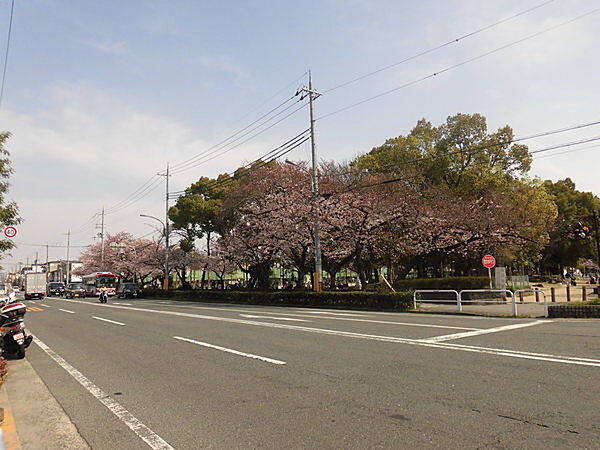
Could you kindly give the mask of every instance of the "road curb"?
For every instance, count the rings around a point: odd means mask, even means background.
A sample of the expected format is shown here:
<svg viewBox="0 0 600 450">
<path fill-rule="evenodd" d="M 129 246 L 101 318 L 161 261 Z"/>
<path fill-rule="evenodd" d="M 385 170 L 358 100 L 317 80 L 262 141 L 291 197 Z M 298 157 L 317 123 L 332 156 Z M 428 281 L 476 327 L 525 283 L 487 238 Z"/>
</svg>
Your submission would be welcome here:
<svg viewBox="0 0 600 450">
<path fill-rule="evenodd" d="M 16 429 L 13 412 L 8 397 L 5 386 L 0 389 L 0 449 L 5 450 L 22 450 Z"/>
<path fill-rule="evenodd" d="M 0 401 L 5 408 L 10 411 L 9 418 L 13 418 L 13 427 L 8 427 L 6 431 L 2 425 L 6 450 L 21 449 L 60 449 L 77 450 L 90 448 L 86 441 L 82 438 L 74 424 L 34 369 L 28 361 L 24 360 L 9 361 L 9 376 L 0 393 Z M 11 447 L 15 437 L 20 445 Z M 14 431 L 14 438 L 10 433 Z"/>
</svg>

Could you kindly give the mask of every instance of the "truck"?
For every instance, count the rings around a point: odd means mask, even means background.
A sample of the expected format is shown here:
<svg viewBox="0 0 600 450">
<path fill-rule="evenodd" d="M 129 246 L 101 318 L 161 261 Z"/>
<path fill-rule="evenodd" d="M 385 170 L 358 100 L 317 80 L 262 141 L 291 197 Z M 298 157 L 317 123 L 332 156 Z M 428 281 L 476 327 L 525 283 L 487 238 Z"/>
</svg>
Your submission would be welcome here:
<svg viewBox="0 0 600 450">
<path fill-rule="evenodd" d="M 38 272 L 31 272 L 25 274 L 24 295 L 25 299 L 28 300 L 34 298 L 43 298 L 46 294 L 46 274 Z"/>
</svg>

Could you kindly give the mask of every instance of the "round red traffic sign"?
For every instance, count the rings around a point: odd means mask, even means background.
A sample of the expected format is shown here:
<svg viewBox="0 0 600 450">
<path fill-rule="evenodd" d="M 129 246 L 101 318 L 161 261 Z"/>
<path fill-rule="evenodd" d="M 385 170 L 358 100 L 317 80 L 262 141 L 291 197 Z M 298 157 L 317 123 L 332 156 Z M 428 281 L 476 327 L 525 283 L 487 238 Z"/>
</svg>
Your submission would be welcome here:
<svg viewBox="0 0 600 450">
<path fill-rule="evenodd" d="M 4 235 L 8 238 L 13 238 L 17 235 L 17 231 L 16 227 L 12 226 L 7 226 L 3 231 Z"/>
<path fill-rule="evenodd" d="M 482 259 L 482 263 L 484 266 L 485 267 L 490 269 L 494 267 L 496 264 L 496 260 L 494 256 L 490 255 L 485 255 Z"/>
<path fill-rule="evenodd" d="M 13 226 L 9 226 L 5 228 L 3 232 L 6 237 L 9 238 L 14 238 L 17 234 L 17 228 Z"/>
</svg>

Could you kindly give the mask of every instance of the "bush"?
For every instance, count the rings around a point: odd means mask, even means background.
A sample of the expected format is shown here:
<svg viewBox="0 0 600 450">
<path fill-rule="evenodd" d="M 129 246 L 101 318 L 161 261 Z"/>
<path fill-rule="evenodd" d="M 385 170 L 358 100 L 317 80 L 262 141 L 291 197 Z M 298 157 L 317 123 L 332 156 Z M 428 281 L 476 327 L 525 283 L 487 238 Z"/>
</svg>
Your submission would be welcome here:
<svg viewBox="0 0 600 450">
<path fill-rule="evenodd" d="M 2 357 L 0 357 L 0 389 L 6 380 L 8 373 L 8 365 L 6 359 Z"/>
<path fill-rule="evenodd" d="M 169 291 L 157 290 L 145 290 L 144 295 L 148 297 L 167 297 L 174 300 L 211 302 L 277 306 L 302 306 L 340 308 L 369 309 L 398 310 L 407 310 L 413 305 L 412 292 L 387 293 L 367 292 L 358 291 L 354 292 L 323 292 L 319 293 L 308 291 L 273 291 L 269 292 L 224 290 L 195 290 L 189 291 L 173 290 Z"/>
<path fill-rule="evenodd" d="M 448 277 L 446 278 L 433 278 L 405 279 L 399 280 L 394 283 L 394 289 L 405 291 L 421 289 L 440 290 L 456 290 L 458 291 L 468 289 L 489 289 L 489 277 Z"/>
</svg>

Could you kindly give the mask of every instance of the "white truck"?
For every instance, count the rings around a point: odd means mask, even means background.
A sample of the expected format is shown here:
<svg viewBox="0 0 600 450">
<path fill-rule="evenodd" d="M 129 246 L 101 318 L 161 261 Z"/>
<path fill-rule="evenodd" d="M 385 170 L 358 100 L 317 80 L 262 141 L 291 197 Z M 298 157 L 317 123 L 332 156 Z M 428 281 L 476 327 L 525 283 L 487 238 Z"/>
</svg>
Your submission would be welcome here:
<svg viewBox="0 0 600 450">
<path fill-rule="evenodd" d="M 26 300 L 34 298 L 43 298 L 46 294 L 46 274 L 38 272 L 25 273 L 24 296 Z"/>
</svg>

